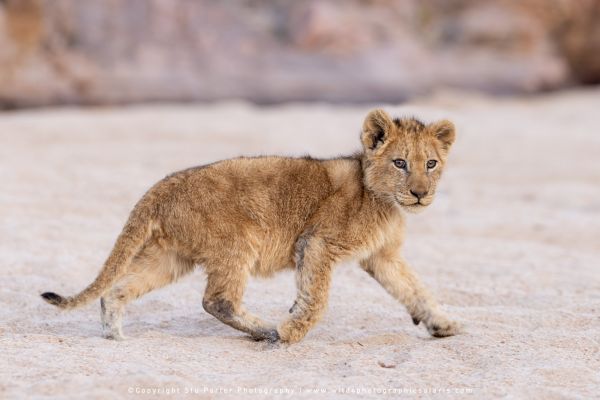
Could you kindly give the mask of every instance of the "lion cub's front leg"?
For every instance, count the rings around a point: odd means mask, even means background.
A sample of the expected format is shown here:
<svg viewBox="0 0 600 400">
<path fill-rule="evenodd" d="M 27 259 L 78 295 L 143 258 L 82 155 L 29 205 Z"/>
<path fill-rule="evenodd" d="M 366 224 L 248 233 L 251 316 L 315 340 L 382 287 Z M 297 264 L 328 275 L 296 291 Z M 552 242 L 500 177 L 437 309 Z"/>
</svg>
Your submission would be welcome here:
<svg viewBox="0 0 600 400">
<path fill-rule="evenodd" d="M 315 324 L 320 320 L 327 305 L 332 269 L 335 259 L 322 240 L 317 237 L 305 237 L 299 239 L 296 246 L 296 281 L 298 293 L 294 305 L 290 310 L 291 316 L 278 327 L 278 333 L 282 342 L 293 343 L 300 341 Z"/>
<path fill-rule="evenodd" d="M 435 337 L 443 337 L 455 335 L 460 332 L 460 325 L 447 317 L 439 308 L 436 302 L 422 285 L 406 263 L 398 254 L 398 248 L 383 249 L 365 260 L 361 261 L 361 266 L 375 279 L 395 298 L 403 304 L 411 316 L 416 326 L 422 321 L 430 334 Z"/>
</svg>

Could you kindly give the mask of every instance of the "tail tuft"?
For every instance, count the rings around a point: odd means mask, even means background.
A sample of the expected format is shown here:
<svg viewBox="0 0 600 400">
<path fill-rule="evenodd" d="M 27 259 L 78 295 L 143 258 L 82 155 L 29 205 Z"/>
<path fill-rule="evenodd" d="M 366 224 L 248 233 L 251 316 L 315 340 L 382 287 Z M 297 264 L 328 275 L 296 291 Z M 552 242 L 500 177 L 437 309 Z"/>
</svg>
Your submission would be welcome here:
<svg viewBox="0 0 600 400">
<path fill-rule="evenodd" d="M 66 301 L 63 297 L 55 293 L 51 292 L 46 292 L 42 294 L 41 295 L 41 296 L 44 300 L 53 305 L 60 307 L 65 305 Z"/>
</svg>

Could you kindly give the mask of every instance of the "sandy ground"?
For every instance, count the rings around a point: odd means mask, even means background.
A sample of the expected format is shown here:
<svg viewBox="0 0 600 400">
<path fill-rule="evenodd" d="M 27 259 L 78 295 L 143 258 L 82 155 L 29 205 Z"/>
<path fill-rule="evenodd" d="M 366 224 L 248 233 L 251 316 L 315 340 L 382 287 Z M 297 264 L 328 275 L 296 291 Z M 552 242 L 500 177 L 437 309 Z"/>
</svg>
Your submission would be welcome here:
<svg viewBox="0 0 600 400">
<path fill-rule="evenodd" d="M 421 215 L 410 215 L 405 255 L 448 312 L 467 327 L 461 336 L 432 340 L 381 287 L 354 264 L 340 265 L 336 271 L 328 311 L 322 322 L 298 345 L 274 347 L 252 341 L 208 315 L 200 306 L 205 280 L 200 271 L 167 288 L 149 294 L 129 307 L 123 328 L 129 339 L 120 343 L 102 339 L 98 304 L 67 313 L 43 303 L 38 294 L 47 290 L 73 295 L 94 278 L 135 201 L 151 184 L 174 170 L 238 155 L 278 154 L 334 156 L 358 149 L 358 130 L 367 107 L 332 107 L 325 105 L 294 105 L 261 109 L 236 102 L 212 106 L 151 106 L 122 109 L 50 110 L 0 114 L 0 398 L 156 398 L 144 391 L 159 390 L 162 397 L 174 392 L 193 398 L 222 397 L 209 391 L 230 391 L 229 398 L 260 398 L 287 390 L 302 398 L 350 398 L 359 396 L 339 390 L 358 391 L 364 398 L 394 398 L 398 395 L 375 393 L 392 389 L 408 391 L 406 398 L 596 398 L 600 392 L 600 121 L 600 90 L 563 93 L 542 98 L 494 100 L 451 92 L 388 110 L 398 114 L 415 114 L 429 120 L 446 116 L 456 121 L 460 133 L 435 203 Z M 253 280 L 244 299 L 249 309 L 273 321 L 281 320 L 294 300 L 293 274 L 285 273 L 269 280 Z"/>
</svg>

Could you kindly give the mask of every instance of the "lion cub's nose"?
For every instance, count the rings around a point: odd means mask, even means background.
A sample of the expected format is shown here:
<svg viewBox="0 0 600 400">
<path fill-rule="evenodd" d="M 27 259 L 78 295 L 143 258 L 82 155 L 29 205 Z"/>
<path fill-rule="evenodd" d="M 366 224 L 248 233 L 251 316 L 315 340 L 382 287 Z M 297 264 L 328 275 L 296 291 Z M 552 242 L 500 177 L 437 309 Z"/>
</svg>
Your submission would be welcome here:
<svg viewBox="0 0 600 400">
<path fill-rule="evenodd" d="M 410 193 L 414 196 L 419 200 L 427 195 L 428 191 L 426 190 L 412 190 L 411 188 Z"/>
</svg>

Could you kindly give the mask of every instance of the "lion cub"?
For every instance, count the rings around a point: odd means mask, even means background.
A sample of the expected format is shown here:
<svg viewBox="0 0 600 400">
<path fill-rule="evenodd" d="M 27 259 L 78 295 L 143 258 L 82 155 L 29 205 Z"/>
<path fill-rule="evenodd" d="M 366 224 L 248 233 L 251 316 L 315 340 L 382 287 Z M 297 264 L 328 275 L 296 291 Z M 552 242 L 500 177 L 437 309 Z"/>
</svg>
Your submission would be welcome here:
<svg viewBox="0 0 600 400">
<path fill-rule="evenodd" d="M 361 135 L 363 152 L 349 157 L 325 160 L 305 158 L 259 157 L 227 160 L 174 173 L 154 185 L 135 206 L 111 253 L 95 281 L 76 296 L 64 298 L 54 293 L 41 294 L 47 302 L 65 309 L 81 306 L 101 296 L 101 315 L 106 338 L 122 339 L 121 316 L 127 303 L 153 290 L 164 286 L 189 273 L 199 264 L 207 274 L 207 285 L 202 304 L 205 310 L 224 323 L 259 340 L 299 342 L 318 321 L 326 307 L 333 267 L 341 261 L 357 259 L 362 267 L 408 310 L 415 324 L 423 322 L 431 336 L 442 337 L 456 334 L 460 327 L 446 317 L 400 255 L 403 238 L 404 211 L 418 211 L 431 203 L 450 148 L 455 138 L 455 128 L 450 121 L 442 121 L 427 125 L 415 119 L 393 119 L 383 110 L 373 110 L 365 119 Z M 287 268 L 296 270 L 297 296 L 289 317 L 278 326 L 271 326 L 243 308 L 242 297 L 249 276 L 268 276 Z"/>
</svg>

